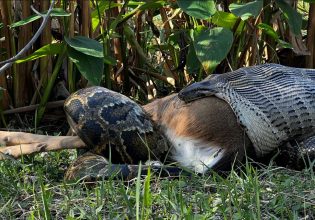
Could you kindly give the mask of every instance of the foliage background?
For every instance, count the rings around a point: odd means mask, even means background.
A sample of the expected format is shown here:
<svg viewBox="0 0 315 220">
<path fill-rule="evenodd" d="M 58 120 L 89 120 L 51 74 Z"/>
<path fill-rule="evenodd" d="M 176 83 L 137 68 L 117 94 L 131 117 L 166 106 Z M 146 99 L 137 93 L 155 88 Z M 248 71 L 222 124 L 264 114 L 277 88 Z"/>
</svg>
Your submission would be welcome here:
<svg viewBox="0 0 315 220">
<path fill-rule="evenodd" d="M 291 66 L 315 68 L 314 52 L 315 48 L 314 40 L 315 26 L 314 0 L 298 1 L 282 0 L 232 1 L 221 1 L 205 0 L 199 1 L 173 0 L 122 1 L 118 0 L 57 0 L 49 22 L 41 36 L 23 58 L 17 60 L 11 68 L 0 73 L 1 100 L 1 117 L 2 126 L 6 126 L 13 113 L 35 112 L 35 120 L 30 120 L 31 127 L 38 126 L 43 117 L 49 118 L 46 108 L 55 108 L 63 104 L 55 100 L 64 100 L 70 93 L 88 85 L 101 85 L 133 97 L 142 104 L 154 98 L 164 96 L 171 92 L 175 92 L 191 82 L 200 80 L 212 73 L 222 73 L 246 66 L 269 62 L 280 63 Z M 0 33 L 1 39 L 0 43 L 1 61 L 12 57 L 27 44 L 37 29 L 42 18 L 32 10 L 30 6 L 43 13 L 50 7 L 50 0 L 9 0 L 0 2 L 1 20 Z M 15 115 L 15 126 L 26 127 L 20 115 Z"/>
</svg>

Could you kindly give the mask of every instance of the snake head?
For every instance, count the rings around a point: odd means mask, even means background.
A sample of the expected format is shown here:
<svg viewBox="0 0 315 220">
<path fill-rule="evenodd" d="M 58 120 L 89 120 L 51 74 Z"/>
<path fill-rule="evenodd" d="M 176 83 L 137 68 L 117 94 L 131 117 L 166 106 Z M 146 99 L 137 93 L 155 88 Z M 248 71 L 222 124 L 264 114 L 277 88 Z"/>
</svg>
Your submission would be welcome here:
<svg viewBox="0 0 315 220">
<path fill-rule="evenodd" d="M 183 89 L 178 93 L 178 97 L 182 100 L 187 103 L 192 101 L 206 97 L 211 96 L 217 93 L 217 89 L 216 84 L 213 80 L 207 79 L 202 81 L 194 83 L 188 86 Z"/>
</svg>

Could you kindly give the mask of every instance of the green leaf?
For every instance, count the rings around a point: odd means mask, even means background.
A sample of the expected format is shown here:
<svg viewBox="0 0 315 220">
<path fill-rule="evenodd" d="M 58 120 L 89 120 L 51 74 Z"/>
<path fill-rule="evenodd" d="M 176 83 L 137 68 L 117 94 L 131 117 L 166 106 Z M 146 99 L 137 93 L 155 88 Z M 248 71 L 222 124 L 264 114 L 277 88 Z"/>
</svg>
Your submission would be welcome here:
<svg viewBox="0 0 315 220">
<path fill-rule="evenodd" d="M 111 1 L 97 1 L 99 2 L 98 7 L 99 7 L 99 11 L 100 15 L 104 14 L 104 13 L 106 10 L 120 6 L 122 6 L 123 5 L 119 3 L 115 3 Z M 100 21 L 99 20 L 98 11 L 96 7 L 95 8 L 91 14 L 92 23 L 92 27 L 93 31 L 95 30 L 98 25 Z"/>
<path fill-rule="evenodd" d="M 98 58 L 94 56 L 90 56 L 80 52 L 70 47 L 68 47 L 68 53 L 69 57 L 72 61 L 77 67 L 81 74 L 93 85 L 100 85 L 100 84 L 102 77 L 104 65 L 104 61 L 103 58 Z"/>
<path fill-rule="evenodd" d="M 145 177 L 143 199 L 144 207 L 149 208 L 151 208 L 152 202 L 152 195 L 150 189 L 151 172 L 150 170 L 151 170 L 149 166 L 148 170 L 146 178 Z"/>
<path fill-rule="evenodd" d="M 111 65 L 116 65 L 117 63 L 116 59 L 110 56 L 106 55 L 104 57 L 104 63 Z"/>
<path fill-rule="evenodd" d="M 256 26 L 260 29 L 264 31 L 263 32 L 271 37 L 277 42 L 279 47 L 284 48 L 288 48 L 292 49 L 294 47 L 291 44 L 280 39 L 280 37 L 277 33 L 272 27 L 267 24 L 263 23 L 261 23 Z"/>
<path fill-rule="evenodd" d="M 37 50 L 32 54 L 22 59 L 15 61 L 17 63 L 22 63 L 33 60 L 49 55 L 51 55 L 60 54 L 64 45 L 62 44 L 64 43 L 56 43 L 52 44 L 49 44 L 44 46 Z"/>
<path fill-rule="evenodd" d="M 180 8 L 186 13 L 189 15 L 198 19 L 207 19 L 211 17 L 216 11 L 215 2 L 212 0 L 198 0 L 194 1 L 186 0 L 177 0 L 177 3 Z"/>
<path fill-rule="evenodd" d="M 282 11 L 284 15 L 293 34 L 298 35 L 300 34 L 302 26 L 302 15 L 299 13 L 292 7 L 283 0 L 276 0 L 276 2 Z"/>
<path fill-rule="evenodd" d="M 42 18 L 40 15 L 35 14 L 33 15 L 28 17 L 24 19 L 14 23 L 9 26 L 11 28 L 13 28 L 27 24 L 39 19 Z M 71 14 L 72 13 L 68 13 L 61 8 L 54 8 L 51 13 L 50 15 L 51 17 L 55 17 L 70 16 Z M 48 12 L 46 11 L 42 14 L 46 14 Z"/>
<path fill-rule="evenodd" d="M 165 0 L 155 0 L 153 1 L 147 2 L 139 7 L 139 10 L 141 10 L 154 9 L 160 8 L 164 6 L 166 2 Z"/>
<path fill-rule="evenodd" d="M 275 30 L 269 25 L 264 23 L 261 23 L 257 25 L 258 28 L 262 30 L 264 30 L 262 31 L 271 37 L 275 40 L 278 40 L 279 38 L 279 37 Z"/>
<path fill-rule="evenodd" d="M 293 49 L 293 45 L 287 42 L 280 39 L 278 39 L 277 42 L 278 42 L 278 46 L 282 48 L 286 48 Z"/>
<path fill-rule="evenodd" d="M 305 2 L 311 3 L 315 3 L 315 0 L 302 0 Z"/>
<path fill-rule="evenodd" d="M 84 54 L 95 57 L 103 58 L 104 56 L 103 52 L 103 48 L 102 44 L 95 40 L 82 36 L 77 36 L 73 38 L 69 38 L 65 37 L 65 40 L 70 47 Z"/>
<path fill-rule="evenodd" d="M 193 45 L 190 45 L 189 48 L 186 61 L 187 72 L 195 76 L 200 72 L 201 64 L 197 56 L 196 55 L 195 49 L 194 49 Z"/>
<path fill-rule="evenodd" d="M 258 0 L 258 1 L 249 2 L 245 4 L 237 4 L 233 3 L 229 5 L 229 10 L 234 14 L 239 17 L 243 20 L 247 20 L 250 16 L 256 17 L 258 16 L 263 7 L 263 2 L 262 0 Z"/>
<path fill-rule="evenodd" d="M 212 17 L 211 19 L 212 23 L 216 24 L 217 26 L 224 27 L 229 29 L 233 29 L 235 24 L 239 18 L 233 14 L 231 13 L 221 11 L 217 11 Z M 237 28 L 236 33 L 241 33 L 244 29 L 245 22 L 241 20 Z"/>
<path fill-rule="evenodd" d="M 221 27 L 217 27 L 217 28 L 202 30 L 194 32 L 194 39 L 193 43 L 195 50 L 196 54 L 204 69 L 207 73 L 211 73 L 216 67 L 227 55 L 231 48 L 233 41 L 233 33 L 229 30 Z"/>
</svg>

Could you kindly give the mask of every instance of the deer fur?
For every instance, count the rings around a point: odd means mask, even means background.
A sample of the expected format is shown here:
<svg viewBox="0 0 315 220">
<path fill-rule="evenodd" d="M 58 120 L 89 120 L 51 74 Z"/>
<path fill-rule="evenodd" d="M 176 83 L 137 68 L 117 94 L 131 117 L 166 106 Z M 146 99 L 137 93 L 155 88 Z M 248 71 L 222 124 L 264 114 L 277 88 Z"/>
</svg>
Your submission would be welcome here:
<svg viewBox="0 0 315 220">
<path fill-rule="evenodd" d="M 244 131 L 237 121 L 235 114 L 226 102 L 214 96 L 196 100 L 187 104 L 178 98 L 177 93 L 164 98 L 156 100 L 144 106 L 145 111 L 151 116 L 152 120 L 156 122 L 172 143 L 175 149 L 172 153 L 174 159 L 183 165 L 195 169 L 195 171 L 202 173 L 209 168 L 221 170 L 229 169 L 234 160 L 239 161 L 243 159 L 246 150 L 248 150 L 251 143 Z M 214 156 L 213 153 L 221 154 L 220 159 L 220 163 L 209 161 L 203 161 L 202 159 Z M 179 145 L 178 143 L 183 143 L 179 140 L 184 140 L 185 143 L 191 141 L 192 146 L 188 150 L 193 152 L 187 152 L 187 146 L 183 144 Z M 199 152 L 201 161 L 195 165 L 198 154 L 193 155 L 194 152 Z M 211 148 L 217 148 L 220 152 L 211 150 Z M 194 158 L 189 158 L 187 154 L 191 154 Z M 191 160 L 191 163 L 184 160 Z M 205 163 L 201 166 L 201 163 Z"/>
</svg>

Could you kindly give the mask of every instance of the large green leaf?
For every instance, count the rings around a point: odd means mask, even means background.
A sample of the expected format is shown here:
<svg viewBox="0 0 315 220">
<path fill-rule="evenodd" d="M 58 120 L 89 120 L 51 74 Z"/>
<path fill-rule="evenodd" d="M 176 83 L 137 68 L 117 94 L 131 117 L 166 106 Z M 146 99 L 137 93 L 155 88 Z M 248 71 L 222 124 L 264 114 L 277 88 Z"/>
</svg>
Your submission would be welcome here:
<svg viewBox="0 0 315 220">
<path fill-rule="evenodd" d="M 288 4 L 287 4 L 285 0 L 276 0 L 276 2 L 282 11 L 284 15 L 287 20 L 289 27 L 293 34 L 298 35 L 300 34 L 302 26 L 302 15 L 299 13 L 292 7 Z"/>
<path fill-rule="evenodd" d="M 233 14 L 231 13 L 221 11 L 217 11 L 212 17 L 211 19 L 212 23 L 216 24 L 217 26 L 224 27 L 229 29 L 233 29 L 235 25 L 239 18 Z M 236 33 L 241 33 L 244 29 L 245 22 L 241 20 L 236 30 Z"/>
<path fill-rule="evenodd" d="M 52 44 L 49 44 L 44 46 L 37 50 L 32 54 L 24 58 L 17 60 L 16 63 L 21 63 L 37 59 L 41 57 L 48 56 L 46 55 L 51 55 L 60 54 L 64 45 L 62 44 L 64 43 L 56 43 Z"/>
<path fill-rule="evenodd" d="M 256 26 L 260 29 L 266 34 L 273 38 L 278 44 L 277 46 L 283 48 L 288 48 L 292 49 L 293 48 L 291 44 L 280 39 L 280 37 L 274 29 L 269 25 L 264 23 L 261 23 Z"/>
<path fill-rule="evenodd" d="M 250 16 L 256 17 L 258 16 L 263 7 L 263 2 L 262 0 L 258 0 L 258 1 L 249 2 L 245 4 L 237 4 L 233 3 L 229 5 L 229 10 L 234 14 L 239 17 L 243 20 L 247 20 Z"/>
<path fill-rule="evenodd" d="M 36 14 L 31 16 L 30 16 L 24 19 L 14 23 L 9 26 L 10 28 L 14 28 L 20 26 L 30 23 L 41 18 L 42 17 Z M 53 17 L 69 16 L 72 14 L 65 11 L 61 8 L 56 8 L 52 9 L 50 16 Z M 47 12 L 47 11 L 43 13 L 44 14 L 48 13 Z"/>
<path fill-rule="evenodd" d="M 70 47 L 84 54 L 95 57 L 103 58 L 104 56 L 103 52 L 103 48 L 102 44 L 95 40 L 82 36 L 77 36 L 73 38 L 69 38 L 65 37 L 65 40 Z"/>
<path fill-rule="evenodd" d="M 264 33 L 265 33 L 271 37 L 275 40 L 278 40 L 279 38 L 279 37 L 276 31 L 269 25 L 264 23 L 261 23 L 257 25 L 258 28 L 264 31 Z"/>
<path fill-rule="evenodd" d="M 101 81 L 103 72 L 104 65 L 103 58 L 99 58 L 92 56 L 87 55 L 76 50 L 70 47 L 68 47 L 68 53 L 69 57 L 72 61 L 77 67 L 81 74 L 93 85 L 99 85 Z"/>
<path fill-rule="evenodd" d="M 192 75 L 196 78 L 197 78 L 198 74 L 199 73 L 201 68 L 201 64 L 197 56 L 196 55 L 195 49 L 194 49 L 193 45 L 190 45 L 189 48 L 186 61 L 187 72 Z"/>
<path fill-rule="evenodd" d="M 165 0 L 154 0 L 152 1 L 146 2 L 139 7 L 139 9 L 143 11 L 144 10 L 153 9 L 160 8 L 164 6 L 166 2 Z"/>
<path fill-rule="evenodd" d="M 315 3 L 315 0 L 302 0 L 305 2 L 311 3 Z"/>
<path fill-rule="evenodd" d="M 195 50 L 196 54 L 204 69 L 207 73 L 211 73 L 216 67 L 227 55 L 231 48 L 233 41 L 233 33 L 229 30 L 225 28 L 217 27 L 217 28 L 201 30 L 196 30 L 194 33 L 194 39 L 193 43 Z"/>
<path fill-rule="evenodd" d="M 197 0 L 193 1 L 187 0 L 177 0 L 177 3 L 180 8 L 189 15 L 196 18 L 201 19 L 207 19 L 211 17 L 216 11 L 216 7 L 214 0 Z"/>
</svg>

